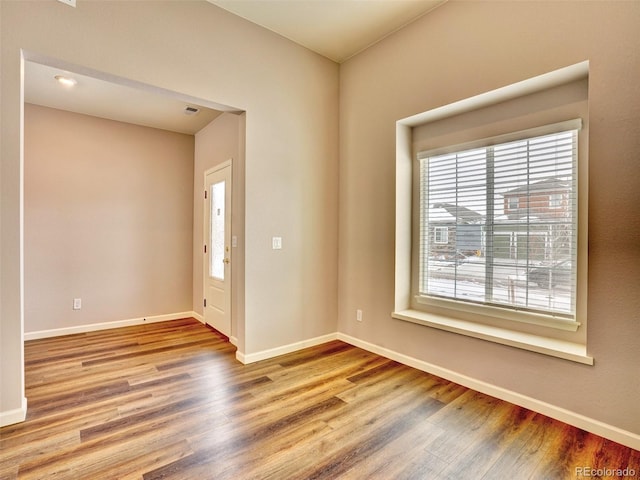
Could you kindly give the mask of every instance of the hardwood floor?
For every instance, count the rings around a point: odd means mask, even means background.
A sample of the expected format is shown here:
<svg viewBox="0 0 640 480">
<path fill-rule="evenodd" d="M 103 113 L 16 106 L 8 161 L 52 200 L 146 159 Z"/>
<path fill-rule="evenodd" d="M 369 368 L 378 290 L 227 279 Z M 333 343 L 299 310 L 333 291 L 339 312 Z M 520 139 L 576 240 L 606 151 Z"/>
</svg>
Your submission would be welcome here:
<svg viewBox="0 0 640 480">
<path fill-rule="evenodd" d="M 533 412 L 468 389 L 338 341 L 249 365 L 235 361 L 235 348 L 222 336 L 193 319 L 180 320 L 27 342 L 25 346 L 27 395 L 29 404 L 27 422 L 0 429 L 0 478 L 5 479 L 279 479 L 555 479 L 589 478 L 640 478 L 640 453 Z M 616 476 L 612 469 L 626 469 L 629 476 Z M 578 471 L 585 467 L 609 471 Z"/>
</svg>

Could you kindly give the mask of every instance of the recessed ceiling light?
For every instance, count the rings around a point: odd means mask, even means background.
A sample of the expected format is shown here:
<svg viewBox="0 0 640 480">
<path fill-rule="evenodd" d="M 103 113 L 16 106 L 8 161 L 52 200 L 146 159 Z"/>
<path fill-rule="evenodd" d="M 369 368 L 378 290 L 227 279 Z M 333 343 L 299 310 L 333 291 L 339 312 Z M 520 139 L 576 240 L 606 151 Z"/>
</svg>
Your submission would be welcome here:
<svg viewBox="0 0 640 480">
<path fill-rule="evenodd" d="M 73 78 L 62 75 L 57 75 L 53 78 L 61 84 L 66 87 L 72 87 L 76 85 L 78 81 Z"/>
</svg>

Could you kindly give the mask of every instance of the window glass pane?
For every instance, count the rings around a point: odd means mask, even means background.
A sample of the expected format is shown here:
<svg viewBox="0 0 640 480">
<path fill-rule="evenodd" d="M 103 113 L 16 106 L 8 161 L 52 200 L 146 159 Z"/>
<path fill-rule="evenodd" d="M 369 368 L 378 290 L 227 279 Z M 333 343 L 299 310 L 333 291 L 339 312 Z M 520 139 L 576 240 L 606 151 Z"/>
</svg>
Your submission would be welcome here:
<svg viewBox="0 0 640 480">
<path fill-rule="evenodd" d="M 224 280 L 225 271 L 224 267 L 225 249 L 225 182 L 222 181 L 211 185 L 210 197 L 211 201 L 210 236 L 210 247 L 211 245 L 209 272 L 210 277 L 215 278 L 220 280 Z"/>
<path fill-rule="evenodd" d="M 439 155 L 420 157 L 420 203 L 419 294 L 501 306 L 568 317 L 575 314 L 576 214 L 577 131 L 572 130 L 482 148 Z"/>
</svg>

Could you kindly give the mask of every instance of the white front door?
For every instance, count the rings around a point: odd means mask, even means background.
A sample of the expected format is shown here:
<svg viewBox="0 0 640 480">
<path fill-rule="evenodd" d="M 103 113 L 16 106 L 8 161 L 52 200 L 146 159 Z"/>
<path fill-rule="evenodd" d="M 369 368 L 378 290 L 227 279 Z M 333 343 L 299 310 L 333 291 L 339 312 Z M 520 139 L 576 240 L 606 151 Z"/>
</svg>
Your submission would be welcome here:
<svg viewBox="0 0 640 480">
<path fill-rule="evenodd" d="M 231 336 L 231 284 L 230 280 L 231 270 L 231 160 L 224 163 L 205 172 L 204 242 L 204 317 L 207 324 L 227 336 Z"/>
</svg>

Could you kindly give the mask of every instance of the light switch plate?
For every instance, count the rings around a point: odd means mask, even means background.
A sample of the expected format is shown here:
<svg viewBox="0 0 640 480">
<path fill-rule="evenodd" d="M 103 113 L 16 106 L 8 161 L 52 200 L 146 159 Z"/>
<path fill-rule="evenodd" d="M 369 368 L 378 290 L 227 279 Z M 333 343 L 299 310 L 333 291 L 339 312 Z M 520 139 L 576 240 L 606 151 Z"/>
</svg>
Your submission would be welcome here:
<svg viewBox="0 0 640 480">
<path fill-rule="evenodd" d="M 76 6 L 76 0 L 57 0 L 60 2 L 66 4 L 75 8 Z"/>
<path fill-rule="evenodd" d="M 272 237 L 272 249 L 276 250 L 281 249 L 282 249 L 282 237 Z"/>
</svg>

